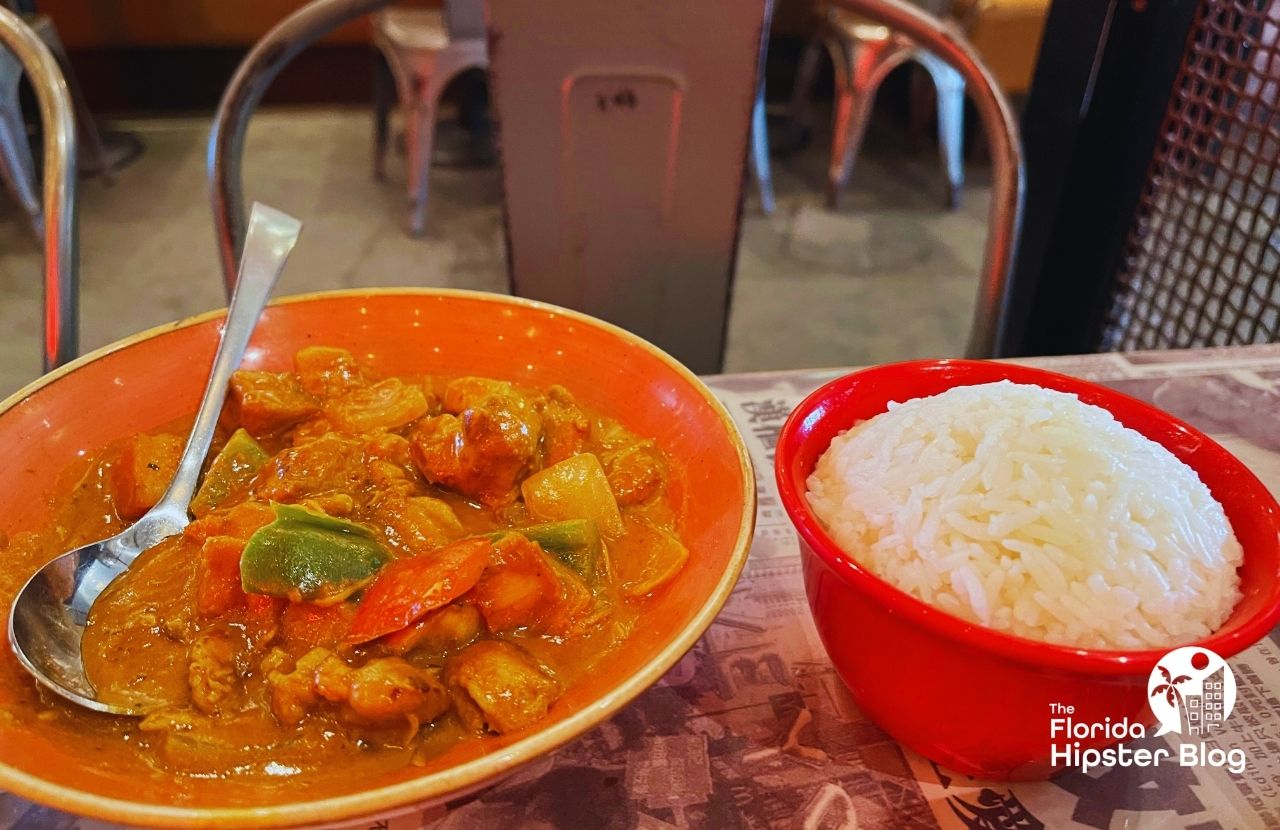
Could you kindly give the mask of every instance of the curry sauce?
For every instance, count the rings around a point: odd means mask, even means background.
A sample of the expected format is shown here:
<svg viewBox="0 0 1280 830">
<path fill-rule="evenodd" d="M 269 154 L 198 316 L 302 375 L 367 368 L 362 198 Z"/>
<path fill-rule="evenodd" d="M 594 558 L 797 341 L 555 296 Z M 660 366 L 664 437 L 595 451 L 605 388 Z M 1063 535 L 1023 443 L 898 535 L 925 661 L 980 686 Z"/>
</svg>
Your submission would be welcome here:
<svg viewBox="0 0 1280 830">
<path fill-rule="evenodd" d="M 378 378 L 339 348 L 311 347 L 298 352 L 293 373 L 239 371 L 185 531 L 145 553 L 100 597 L 83 640 L 86 669 L 103 699 L 134 709 L 137 719 L 97 716 L 29 692 L 19 713 L 119 749 L 130 762 L 193 781 L 212 778 L 251 789 L 269 778 L 323 791 L 332 779 L 349 785 L 432 759 L 463 741 L 535 730 L 559 697 L 629 634 L 650 595 L 678 573 L 688 557 L 666 497 L 666 463 L 660 450 L 605 416 L 582 408 L 562 386 L 533 390 L 495 379 L 471 377 Z M 146 511 L 159 498 L 177 466 L 183 439 L 166 433 L 134 436 L 85 461 L 64 494 L 56 528 L 15 539 L 6 552 L 16 584 L 0 584 L 5 600 L 41 562 L 74 545 L 109 535 Z"/>
</svg>

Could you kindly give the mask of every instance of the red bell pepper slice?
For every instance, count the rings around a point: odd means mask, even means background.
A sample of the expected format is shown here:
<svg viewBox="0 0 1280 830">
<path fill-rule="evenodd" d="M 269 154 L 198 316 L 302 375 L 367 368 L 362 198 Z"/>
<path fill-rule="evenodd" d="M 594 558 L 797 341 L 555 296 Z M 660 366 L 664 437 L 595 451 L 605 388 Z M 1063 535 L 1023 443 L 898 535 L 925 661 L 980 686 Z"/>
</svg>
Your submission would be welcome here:
<svg viewBox="0 0 1280 830">
<path fill-rule="evenodd" d="M 360 603 L 347 638 L 349 643 L 363 643 L 400 630 L 415 622 L 428 612 L 451 602 L 472 589 L 491 560 L 492 543 L 486 538 L 470 538 L 448 545 L 426 554 L 397 560 L 384 567 L 366 591 Z"/>
</svg>

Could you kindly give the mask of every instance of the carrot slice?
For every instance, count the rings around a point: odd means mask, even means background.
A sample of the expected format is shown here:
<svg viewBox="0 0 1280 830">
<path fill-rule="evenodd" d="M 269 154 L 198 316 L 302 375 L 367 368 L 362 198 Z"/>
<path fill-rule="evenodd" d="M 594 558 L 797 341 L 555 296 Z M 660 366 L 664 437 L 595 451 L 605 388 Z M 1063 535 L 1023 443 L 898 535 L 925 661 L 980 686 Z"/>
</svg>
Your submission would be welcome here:
<svg viewBox="0 0 1280 830">
<path fill-rule="evenodd" d="M 214 536 L 207 539 L 202 546 L 197 574 L 196 597 L 196 613 L 203 619 L 214 619 L 244 605 L 246 597 L 241 587 L 239 565 L 245 543 L 242 539 L 226 536 Z"/>
<path fill-rule="evenodd" d="M 347 641 L 353 643 L 363 643 L 405 628 L 430 611 L 456 599 L 476 585 L 490 560 L 492 545 L 486 538 L 472 538 L 457 542 L 424 555 L 397 560 L 384 567 L 366 591 L 351 626 Z"/>
</svg>

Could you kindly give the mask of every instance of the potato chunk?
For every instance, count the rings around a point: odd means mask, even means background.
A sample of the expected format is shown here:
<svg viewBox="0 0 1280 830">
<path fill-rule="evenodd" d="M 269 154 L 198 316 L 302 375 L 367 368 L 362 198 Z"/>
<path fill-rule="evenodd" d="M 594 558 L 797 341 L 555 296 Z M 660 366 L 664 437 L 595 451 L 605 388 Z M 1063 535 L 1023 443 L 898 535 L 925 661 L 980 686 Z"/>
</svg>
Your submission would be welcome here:
<svg viewBox="0 0 1280 830">
<path fill-rule="evenodd" d="M 613 539 L 623 533 L 622 521 L 617 502 L 601 464 L 594 454 L 583 452 L 530 476 L 522 483 L 521 488 L 530 515 L 539 521 L 546 522 L 585 518 L 593 520 L 600 532 Z"/>
</svg>

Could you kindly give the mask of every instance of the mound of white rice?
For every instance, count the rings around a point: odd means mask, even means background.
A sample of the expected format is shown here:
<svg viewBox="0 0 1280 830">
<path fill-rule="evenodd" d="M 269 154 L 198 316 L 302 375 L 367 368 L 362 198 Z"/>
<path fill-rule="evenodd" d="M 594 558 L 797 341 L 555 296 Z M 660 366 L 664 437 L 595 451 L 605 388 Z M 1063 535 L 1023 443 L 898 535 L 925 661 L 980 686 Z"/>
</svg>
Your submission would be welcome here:
<svg viewBox="0 0 1280 830">
<path fill-rule="evenodd" d="M 863 566 L 910 594 L 958 616 L 1023 637 L 1088 648 L 1164 648 L 1203 638 L 1223 623 L 1241 596 L 1236 570 L 1243 554 L 1220 505 L 1194 472 L 1160 445 L 1119 424 L 1109 413 L 1072 395 L 1006 382 L 957 388 L 897 405 L 835 438 L 808 481 L 810 504 L 835 540 Z"/>
</svg>

